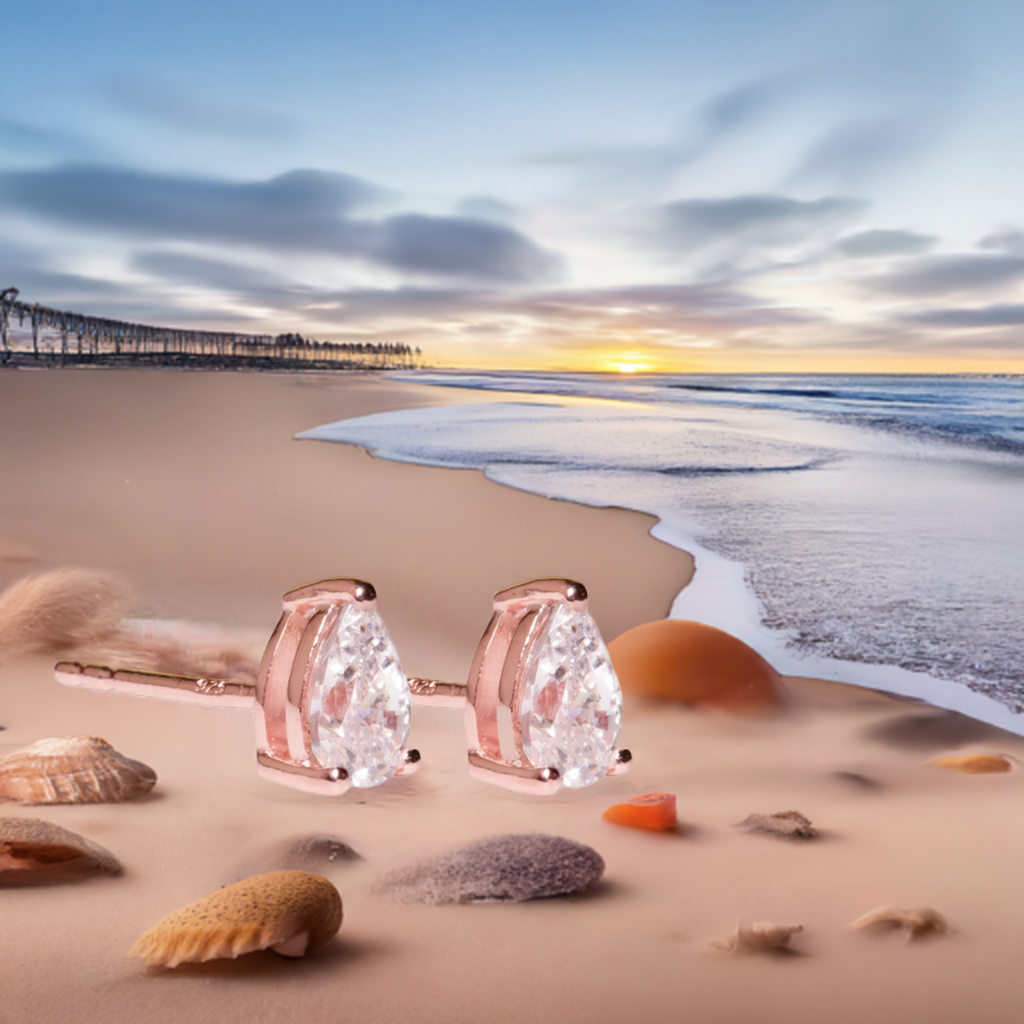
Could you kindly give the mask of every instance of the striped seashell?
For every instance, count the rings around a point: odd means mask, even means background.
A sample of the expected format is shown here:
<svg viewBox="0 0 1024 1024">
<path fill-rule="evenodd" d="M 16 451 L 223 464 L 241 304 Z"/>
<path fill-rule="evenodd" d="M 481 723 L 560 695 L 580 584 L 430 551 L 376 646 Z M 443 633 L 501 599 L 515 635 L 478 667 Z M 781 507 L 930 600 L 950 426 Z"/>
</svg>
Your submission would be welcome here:
<svg viewBox="0 0 1024 1024">
<path fill-rule="evenodd" d="M 105 849 L 85 838 L 44 820 L 28 818 L 0 818 L 0 885 L 7 886 L 62 881 L 75 876 L 97 873 L 119 874 L 122 870 L 119 861 Z"/>
<path fill-rule="evenodd" d="M 337 889 L 322 876 L 302 871 L 279 871 L 254 876 L 218 890 L 170 914 L 140 937 L 127 954 L 154 966 L 175 967 L 182 963 L 234 958 L 256 950 L 269 949 L 289 957 L 300 957 L 321 947 L 338 932 L 342 921 L 342 901 Z"/>
<path fill-rule="evenodd" d="M 60 804 L 118 802 L 144 795 L 152 789 L 157 779 L 156 774 L 149 766 L 123 756 L 103 739 L 85 735 L 42 739 L 0 759 L 0 800 L 30 804 Z"/>
</svg>

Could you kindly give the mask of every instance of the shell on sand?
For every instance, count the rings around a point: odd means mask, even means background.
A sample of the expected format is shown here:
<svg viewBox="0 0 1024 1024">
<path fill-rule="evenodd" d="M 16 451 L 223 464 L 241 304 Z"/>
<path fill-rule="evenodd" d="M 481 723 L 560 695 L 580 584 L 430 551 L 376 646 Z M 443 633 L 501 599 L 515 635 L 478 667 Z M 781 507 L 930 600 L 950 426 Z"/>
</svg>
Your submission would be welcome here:
<svg viewBox="0 0 1024 1024">
<path fill-rule="evenodd" d="M 338 890 L 323 876 L 301 871 L 279 871 L 254 876 L 220 889 L 170 914 L 140 937 L 127 954 L 154 966 L 175 967 L 182 963 L 234 958 L 246 953 L 267 948 L 289 957 L 300 957 L 321 947 L 338 932 L 342 921 L 342 902 Z"/>
<path fill-rule="evenodd" d="M 949 933 L 949 925 L 943 915 L 932 908 L 903 908 L 890 905 L 880 905 L 853 921 L 849 927 L 859 930 L 870 929 L 878 931 L 906 927 L 911 941 L 925 937 Z"/>
<path fill-rule="evenodd" d="M 732 934 L 711 941 L 711 947 L 727 953 L 764 953 L 787 948 L 792 936 L 803 931 L 803 925 L 780 925 L 769 922 L 756 922 L 747 927 L 738 925 Z"/>
<path fill-rule="evenodd" d="M 0 885 L 36 884 L 67 879 L 75 876 L 96 873 L 119 874 L 122 869 L 117 859 L 105 849 L 83 837 L 44 820 L 28 818 L 0 818 Z"/>
<path fill-rule="evenodd" d="M 691 705 L 712 707 L 740 715 L 772 713 L 782 708 L 785 696 L 780 675 L 760 654 L 732 635 L 702 623 L 670 619 L 643 624 L 626 631 L 608 644 L 609 655 L 623 690 Z"/>
<path fill-rule="evenodd" d="M 818 838 L 820 834 L 807 817 L 799 812 L 791 810 L 769 814 L 752 814 L 738 824 L 753 831 L 775 836 L 779 838 L 808 840 Z"/>
<path fill-rule="evenodd" d="M 1012 771 L 1014 767 L 1013 760 L 1003 755 L 974 753 L 974 754 L 955 755 L 939 758 L 931 762 L 934 765 L 968 774 L 982 774 L 1005 773 Z"/>
<path fill-rule="evenodd" d="M 102 738 L 85 736 L 45 738 L 0 758 L 0 800 L 32 804 L 53 804 L 119 802 L 149 793 L 157 781 L 156 773 L 149 766 L 123 756 Z"/>
</svg>

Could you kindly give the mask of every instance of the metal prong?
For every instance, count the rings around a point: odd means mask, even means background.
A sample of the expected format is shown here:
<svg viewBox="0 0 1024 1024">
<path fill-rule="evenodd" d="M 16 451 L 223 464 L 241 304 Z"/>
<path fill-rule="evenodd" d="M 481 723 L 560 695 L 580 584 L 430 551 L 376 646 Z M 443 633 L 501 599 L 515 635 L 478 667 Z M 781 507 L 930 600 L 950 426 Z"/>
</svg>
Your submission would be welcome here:
<svg viewBox="0 0 1024 1024">
<path fill-rule="evenodd" d="M 257 752 L 257 769 L 260 776 L 268 780 L 310 793 L 329 796 L 340 795 L 352 787 L 347 770 L 340 767 L 326 768 L 301 765 L 283 761 L 263 752 Z"/>
<path fill-rule="evenodd" d="M 395 772 L 395 776 L 404 776 L 413 774 L 418 770 L 421 759 L 421 755 L 418 749 L 411 748 L 405 751 L 404 759 Z"/>
<path fill-rule="evenodd" d="M 631 752 L 627 749 L 619 749 L 611 766 L 606 772 L 606 777 L 622 775 L 630 770 L 632 758 Z"/>
<path fill-rule="evenodd" d="M 518 792 L 539 795 L 550 795 L 557 791 L 562 785 L 559 771 L 552 767 L 539 768 L 490 758 L 479 751 L 470 751 L 468 755 L 470 774 L 477 779 Z"/>
</svg>

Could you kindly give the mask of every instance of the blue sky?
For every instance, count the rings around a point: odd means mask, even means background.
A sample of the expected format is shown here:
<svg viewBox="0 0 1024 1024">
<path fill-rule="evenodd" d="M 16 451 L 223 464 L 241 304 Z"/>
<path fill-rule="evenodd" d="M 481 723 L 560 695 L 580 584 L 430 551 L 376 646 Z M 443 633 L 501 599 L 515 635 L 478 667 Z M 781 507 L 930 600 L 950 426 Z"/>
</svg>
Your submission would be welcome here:
<svg viewBox="0 0 1024 1024">
<path fill-rule="evenodd" d="M 322 339 L 408 341 L 438 364 L 702 369 L 1024 369 L 1024 61 L 1024 4 L 1009 0 L 945 3 L 776 0 L 542 2 L 124 3 L 7 0 L 5 61 L 0 65 L 0 283 L 18 285 L 25 301 L 133 320 L 260 332 L 295 331 Z"/>
</svg>

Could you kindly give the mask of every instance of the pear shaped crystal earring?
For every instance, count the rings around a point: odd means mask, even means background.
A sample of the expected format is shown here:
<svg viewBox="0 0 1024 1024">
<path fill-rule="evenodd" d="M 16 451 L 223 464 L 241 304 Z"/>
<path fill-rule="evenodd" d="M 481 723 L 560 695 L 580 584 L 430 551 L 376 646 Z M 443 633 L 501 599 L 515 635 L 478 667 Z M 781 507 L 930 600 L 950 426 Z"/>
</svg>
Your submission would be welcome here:
<svg viewBox="0 0 1024 1024">
<path fill-rule="evenodd" d="M 352 578 L 325 579 L 287 592 L 283 599 L 283 614 L 266 647 L 255 686 L 243 683 L 61 662 L 55 666 L 55 677 L 63 684 L 221 706 L 254 708 L 258 772 L 264 778 L 312 793 L 335 795 L 354 787 L 369 788 L 416 769 L 420 754 L 407 748 L 410 726 L 410 690 L 388 632 L 376 609 L 376 594 L 372 584 Z"/>
<path fill-rule="evenodd" d="M 560 578 L 538 579 L 503 590 L 494 597 L 494 614 L 479 643 L 466 686 L 412 678 L 409 682 L 414 704 L 465 708 L 470 774 L 482 780 L 521 792 L 551 794 L 564 785 L 573 789 L 589 786 L 607 775 L 619 775 L 628 770 L 632 754 L 617 747 L 622 721 L 622 701 L 620 687 L 598 627 L 587 610 L 588 594 L 582 583 Z"/>
</svg>

